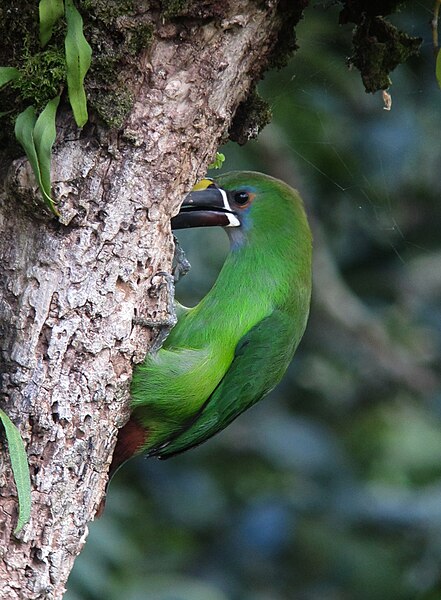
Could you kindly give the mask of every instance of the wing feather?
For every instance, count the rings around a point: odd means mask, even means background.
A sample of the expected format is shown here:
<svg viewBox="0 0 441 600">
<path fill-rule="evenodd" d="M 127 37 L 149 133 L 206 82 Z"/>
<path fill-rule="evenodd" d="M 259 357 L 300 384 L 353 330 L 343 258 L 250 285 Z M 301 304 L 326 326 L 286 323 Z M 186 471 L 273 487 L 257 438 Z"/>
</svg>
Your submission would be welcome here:
<svg viewBox="0 0 441 600">
<path fill-rule="evenodd" d="M 172 440 L 150 451 L 149 455 L 167 458 L 199 444 L 223 429 L 245 410 L 265 396 L 279 382 L 287 368 L 298 343 L 294 335 L 292 317 L 280 310 L 275 310 L 272 314 L 253 327 L 238 343 L 233 361 L 224 377 L 188 427 Z"/>
</svg>

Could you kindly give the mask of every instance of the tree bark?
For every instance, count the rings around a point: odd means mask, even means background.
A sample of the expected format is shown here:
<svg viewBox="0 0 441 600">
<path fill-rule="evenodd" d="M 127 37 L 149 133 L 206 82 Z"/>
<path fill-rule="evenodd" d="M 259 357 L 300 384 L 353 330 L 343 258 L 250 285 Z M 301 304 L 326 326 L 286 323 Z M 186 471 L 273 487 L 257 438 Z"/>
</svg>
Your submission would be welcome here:
<svg viewBox="0 0 441 600">
<path fill-rule="evenodd" d="M 128 418 L 130 378 L 133 364 L 142 360 L 157 333 L 142 324 L 142 319 L 161 319 L 167 316 L 167 290 L 154 275 L 159 271 L 170 271 L 173 248 L 169 219 L 177 210 L 181 199 L 206 169 L 237 108 L 267 64 L 286 21 L 284 3 L 243 1 L 203 4 L 218 10 L 214 17 L 191 15 L 168 22 L 139 3 L 139 17 L 155 24 L 154 41 L 124 73 L 134 103 L 121 129 L 109 131 L 93 123 L 80 133 L 72 125 L 68 110 L 61 113 L 52 166 L 52 180 L 61 215 L 60 220 L 45 216 L 41 206 L 35 203 L 36 185 L 28 163 L 23 158 L 10 163 L 0 182 L 0 248 L 1 406 L 19 427 L 27 448 L 33 487 L 31 520 L 18 535 L 12 534 L 17 521 L 17 500 L 5 444 L 1 451 L 0 492 L 1 551 L 0 564 L 0 598 L 14 599 L 61 598 L 73 563 L 87 537 L 87 523 L 92 520 L 103 496 L 117 431 Z M 306 2 L 291 2 L 290 14 L 300 14 Z"/>
</svg>

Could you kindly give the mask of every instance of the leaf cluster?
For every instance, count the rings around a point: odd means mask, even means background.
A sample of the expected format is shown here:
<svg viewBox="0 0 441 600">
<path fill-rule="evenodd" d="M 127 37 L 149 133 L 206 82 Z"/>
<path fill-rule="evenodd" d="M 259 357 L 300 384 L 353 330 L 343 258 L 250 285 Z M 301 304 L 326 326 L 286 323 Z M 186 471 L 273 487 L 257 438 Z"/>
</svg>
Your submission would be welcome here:
<svg viewBox="0 0 441 600">
<path fill-rule="evenodd" d="M 87 103 L 84 85 L 84 79 L 91 64 L 91 49 L 83 33 L 83 20 L 72 0 L 41 0 L 39 4 L 39 40 L 42 51 L 28 56 L 22 67 L 0 66 L 0 87 L 10 84 L 11 88 L 17 90 L 23 100 L 29 100 L 33 103 L 18 115 L 15 122 L 15 137 L 23 148 L 31 165 L 44 200 L 51 212 L 58 216 L 58 212 L 51 194 L 50 169 L 52 148 L 56 135 L 56 113 L 62 91 L 67 87 L 70 105 L 77 125 L 82 128 L 88 120 Z M 51 40 L 56 27 L 63 18 L 65 22 L 64 51 L 57 47 L 45 48 Z M 7 109 L 0 116 L 10 113 Z M 41 111 L 37 119 L 36 110 Z"/>
</svg>

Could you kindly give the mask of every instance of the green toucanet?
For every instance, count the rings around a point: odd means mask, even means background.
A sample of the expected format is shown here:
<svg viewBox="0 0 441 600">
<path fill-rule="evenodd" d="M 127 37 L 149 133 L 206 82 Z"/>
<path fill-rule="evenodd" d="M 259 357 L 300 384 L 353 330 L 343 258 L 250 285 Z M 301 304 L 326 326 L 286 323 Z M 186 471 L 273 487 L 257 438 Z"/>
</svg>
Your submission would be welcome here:
<svg viewBox="0 0 441 600">
<path fill-rule="evenodd" d="M 134 369 L 131 391 L 132 411 L 130 420 L 120 431 L 112 465 L 112 472 L 131 455 L 144 451 L 150 455 L 166 458 L 199 444 L 223 429 L 240 414 L 267 394 L 281 379 L 288 366 L 304 332 L 309 311 L 311 288 L 311 235 L 301 198 L 298 193 L 280 180 L 256 172 L 231 172 L 218 177 L 215 182 L 207 179 L 185 198 L 179 214 L 172 219 L 172 229 L 207 226 L 223 226 L 229 237 L 231 248 L 214 286 L 196 307 L 188 309 L 177 304 L 178 320 L 161 349 L 148 355 L 143 363 Z"/>
</svg>

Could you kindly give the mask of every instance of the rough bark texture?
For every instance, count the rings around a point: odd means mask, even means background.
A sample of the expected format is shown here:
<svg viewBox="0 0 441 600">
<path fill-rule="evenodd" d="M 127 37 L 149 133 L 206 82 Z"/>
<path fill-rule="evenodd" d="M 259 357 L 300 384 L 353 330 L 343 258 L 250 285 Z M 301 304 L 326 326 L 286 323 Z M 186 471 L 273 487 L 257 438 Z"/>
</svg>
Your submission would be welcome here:
<svg viewBox="0 0 441 600">
<path fill-rule="evenodd" d="M 167 297 L 165 286 L 152 286 L 152 278 L 159 270 L 169 271 L 173 250 L 169 219 L 194 181 L 203 174 L 237 107 L 265 66 L 285 20 L 283 8 L 277 1 L 264 3 L 242 0 L 218 6 L 218 18 L 199 18 L 195 15 L 164 24 L 159 14 L 150 16 L 157 25 L 152 45 L 140 55 L 137 67 L 127 71 L 126 83 L 135 103 L 121 130 L 109 132 L 93 126 L 79 134 L 72 126 L 68 113 L 61 114 L 53 164 L 54 193 L 60 202 L 61 221 L 48 217 L 32 201 L 37 193 L 28 163 L 23 158 L 13 162 L 1 182 L 0 289 L 1 406 L 20 428 L 27 447 L 33 486 L 31 520 L 17 536 L 12 535 L 17 519 L 17 500 L 4 443 L 1 451 L 0 496 L 1 557 L 0 562 L 0 598 L 16 599 L 61 598 L 69 572 L 87 537 L 87 523 L 92 520 L 102 497 L 117 430 L 127 419 L 132 365 L 142 359 L 156 333 L 136 320 L 166 317 Z"/>
</svg>

